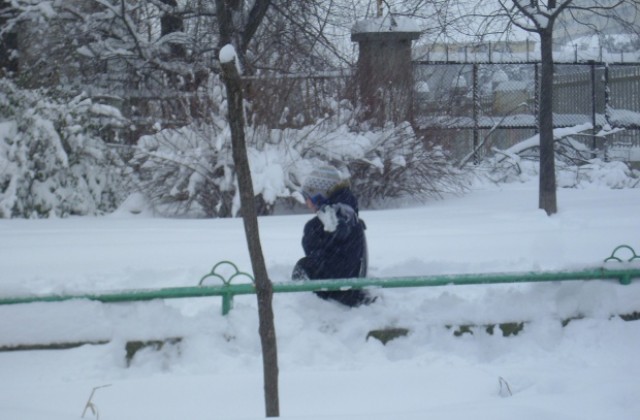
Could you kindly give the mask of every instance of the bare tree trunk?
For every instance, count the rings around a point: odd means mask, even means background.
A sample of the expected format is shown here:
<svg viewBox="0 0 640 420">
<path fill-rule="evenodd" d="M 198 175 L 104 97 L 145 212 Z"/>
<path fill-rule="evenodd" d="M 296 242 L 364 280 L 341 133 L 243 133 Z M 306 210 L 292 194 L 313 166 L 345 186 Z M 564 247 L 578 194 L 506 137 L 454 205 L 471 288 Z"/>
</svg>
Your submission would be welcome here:
<svg viewBox="0 0 640 420">
<path fill-rule="evenodd" d="M 539 185 L 539 208 L 544 209 L 548 216 L 557 213 L 555 162 L 553 130 L 553 78 L 554 68 L 552 52 L 552 30 L 540 31 L 541 47 L 541 66 L 540 99 L 539 117 L 540 127 L 540 162 Z"/>
<path fill-rule="evenodd" d="M 240 78 L 233 62 L 222 63 L 223 77 L 227 93 L 228 110 L 232 141 L 233 157 L 239 184 L 241 208 L 247 242 L 251 259 L 257 293 L 259 322 L 259 331 L 262 347 L 266 417 L 279 417 L 278 365 L 277 354 L 277 348 L 272 301 L 273 291 L 271 282 L 268 276 L 261 247 L 255 202 L 244 134 L 243 98 Z"/>
<path fill-rule="evenodd" d="M 256 287 L 259 319 L 259 332 L 262 350 L 265 406 L 266 417 L 279 417 L 279 401 L 277 344 L 272 304 L 273 294 L 272 284 L 268 276 L 261 247 L 254 192 L 246 147 L 242 83 L 233 59 L 231 62 L 221 63 L 223 80 L 226 88 L 228 108 L 228 117 L 231 131 L 233 160 L 238 178 L 238 184 L 240 195 L 241 209 Z M 241 61 L 249 41 L 259 26 L 270 4 L 270 0 L 256 0 L 251 8 L 248 21 L 243 28 L 234 27 L 234 22 L 238 23 L 237 15 L 243 12 L 243 0 L 215 0 L 220 37 L 219 44 L 221 48 L 227 44 L 239 44 L 241 48 L 241 57 L 237 57 Z"/>
</svg>

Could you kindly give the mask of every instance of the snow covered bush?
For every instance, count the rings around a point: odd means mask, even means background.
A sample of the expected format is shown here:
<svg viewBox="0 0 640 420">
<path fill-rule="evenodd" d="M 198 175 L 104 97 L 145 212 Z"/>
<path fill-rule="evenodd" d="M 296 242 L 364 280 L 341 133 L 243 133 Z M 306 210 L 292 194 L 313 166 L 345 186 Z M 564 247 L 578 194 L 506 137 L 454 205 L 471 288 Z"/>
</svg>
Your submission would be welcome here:
<svg viewBox="0 0 640 420">
<path fill-rule="evenodd" d="M 354 186 L 365 206 L 386 200 L 411 197 L 415 199 L 440 198 L 443 193 L 461 193 L 465 191 L 467 183 L 466 175 L 451 164 L 452 161 L 444 149 L 440 146 L 430 144 L 415 134 L 412 127 L 407 123 L 396 126 L 389 126 L 384 129 L 370 134 L 372 145 L 363 158 L 353 160 L 349 164 L 352 174 Z"/>
<path fill-rule="evenodd" d="M 417 136 L 409 122 L 397 125 L 389 124 L 380 129 L 359 129 L 342 125 L 326 132 L 320 128 L 316 134 L 305 135 L 299 143 L 300 155 L 307 157 L 312 157 L 346 167 L 351 176 L 353 187 L 363 206 L 371 206 L 391 199 L 406 198 L 421 199 L 438 197 L 443 193 L 459 193 L 464 191 L 466 182 L 464 174 L 452 166 L 443 148 L 427 144 L 424 139 Z"/>
<path fill-rule="evenodd" d="M 107 147 L 101 136 L 104 128 L 121 119 L 118 110 L 94 103 L 82 95 L 70 99 L 50 97 L 40 91 L 22 90 L 8 80 L 0 79 L 0 218 L 18 217 L 31 218 L 76 215 L 93 215 L 111 211 L 117 206 L 122 189 L 121 175 L 116 154 Z"/>
<path fill-rule="evenodd" d="M 231 215 L 231 210 L 234 191 L 234 181 L 230 166 L 232 161 L 229 145 L 223 133 L 224 127 L 214 125 L 192 125 L 176 129 L 164 129 L 155 134 L 141 137 L 133 155 L 133 159 L 129 162 L 133 169 L 133 179 L 139 189 L 146 197 L 156 212 L 162 215 L 183 215 L 213 217 L 223 217 Z"/>
<path fill-rule="evenodd" d="M 214 217 L 232 217 L 238 214 L 240 204 L 231 149 L 230 129 L 225 119 L 213 116 L 214 120 L 211 124 L 194 124 L 176 129 L 164 129 L 152 135 L 143 136 L 138 143 L 131 163 L 133 179 L 158 214 L 170 216 Z M 259 214 L 271 213 L 277 198 L 290 196 L 291 189 L 286 187 L 283 162 L 292 155 L 285 150 L 256 139 L 264 139 L 269 133 L 248 128 L 246 136 L 248 143 L 248 155 Z"/>
<path fill-rule="evenodd" d="M 588 185 L 595 185 L 610 189 L 633 188 L 640 188 L 640 171 L 631 169 L 626 163 L 618 161 L 606 162 L 599 159 L 595 158 L 582 165 L 577 165 L 570 167 L 561 167 L 558 173 L 558 186 L 566 188 L 582 188 Z"/>
<path fill-rule="evenodd" d="M 640 188 L 640 172 L 629 167 L 626 163 L 619 161 L 608 162 L 594 155 L 603 155 L 602 151 L 594 150 L 578 140 L 582 132 L 591 130 L 591 124 L 583 124 L 578 126 L 555 129 L 556 182 L 559 188 L 579 188 L 586 185 L 599 185 L 606 188 Z M 482 161 L 478 168 L 489 180 L 497 183 L 504 182 L 525 181 L 539 175 L 539 136 L 535 135 L 516 144 L 505 150 L 494 149 L 495 154 Z"/>
<path fill-rule="evenodd" d="M 260 214 L 270 214 L 278 202 L 293 202 L 306 175 L 317 166 L 326 163 L 333 164 L 350 175 L 355 191 L 364 206 L 376 204 L 384 200 L 407 197 L 422 198 L 439 195 L 444 192 L 460 192 L 464 190 L 464 178 L 460 172 L 454 169 L 441 149 L 426 147 L 421 139 L 416 136 L 408 123 L 374 131 L 357 131 L 343 124 L 337 126 L 329 120 L 299 129 L 271 129 L 246 127 L 246 137 L 254 190 Z M 159 214 L 176 216 L 217 217 L 236 216 L 239 210 L 239 199 L 231 150 L 230 131 L 225 119 L 219 118 L 210 124 L 191 125 L 177 129 L 166 129 L 140 139 L 131 162 L 133 176 L 138 186 Z"/>
</svg>

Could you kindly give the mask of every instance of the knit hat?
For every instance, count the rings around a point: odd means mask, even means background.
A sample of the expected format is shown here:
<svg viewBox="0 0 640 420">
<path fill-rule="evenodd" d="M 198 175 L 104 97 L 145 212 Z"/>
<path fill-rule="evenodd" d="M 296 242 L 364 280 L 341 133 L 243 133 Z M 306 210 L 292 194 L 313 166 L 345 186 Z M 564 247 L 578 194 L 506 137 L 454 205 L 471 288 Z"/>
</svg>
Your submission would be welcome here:
<svg viewBox="0 0 640 420">
<path fill-rule="evenodd" d="M 310 196 L 313 196 L 317 194 L 321 194 L 324 196 L 328 196 L 331 189 L 342 181 L 340 173 L 337 169 L 331 166 L 326 165 L 314 169 L 305 179 L 303 186 L 303 191 Z"/>
</svg>

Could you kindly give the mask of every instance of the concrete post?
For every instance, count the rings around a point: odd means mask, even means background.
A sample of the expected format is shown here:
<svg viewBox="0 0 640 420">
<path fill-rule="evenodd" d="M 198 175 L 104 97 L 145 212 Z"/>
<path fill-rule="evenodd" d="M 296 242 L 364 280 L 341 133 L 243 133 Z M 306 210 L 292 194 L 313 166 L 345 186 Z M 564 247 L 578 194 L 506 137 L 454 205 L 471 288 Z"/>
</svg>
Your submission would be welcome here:
<svg viewBox="0 0 640 420">
<path fill-rule="evenodd" d="M 411 60 L 411 42 L 419 38 L 420 32 L 416 24 L 408 18 L 388 16 L 378 18 L 363 20 L 356 23 L 352 29 L 351 40 L 359 44 L 359 53 L 356 77 L 357 77 L 361 104 L 365 107 L 364 118 L 380 126 L 389 121 L 396 123 L 407 121 L 412 121 L 413 75 Z"/>
</svg>

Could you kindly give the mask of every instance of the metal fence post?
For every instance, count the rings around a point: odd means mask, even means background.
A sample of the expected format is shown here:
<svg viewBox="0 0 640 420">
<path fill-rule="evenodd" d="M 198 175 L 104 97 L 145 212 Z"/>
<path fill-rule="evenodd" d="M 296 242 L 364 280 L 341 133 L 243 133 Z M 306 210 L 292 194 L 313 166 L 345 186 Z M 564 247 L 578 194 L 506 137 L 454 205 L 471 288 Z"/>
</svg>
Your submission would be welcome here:
<svg viewBox="0 0 640 420">
<path fill-rule="evenodd" d="M 610 125 L 611 112 L 610 105 L 610 97 L 609 74 L 609 68 L 608 63 L 604 63 L 604 110 L 605 124 Z M 609 156 L 607 144 L 608 143 L 605 139 L 605 144 L 603 145 L 604 153 L 603 158 L 605 162 L 609 162 Z"/>
<path fill-rule="evenodd" d="M 540 93 L 540 86 L 539 67 L 539 63 L 535 63 L 534 66 L 534 115 L 535 133 L 539 133 L 540 131 L 539 113 Z"/>
<path fill-rule="evenodd" d="M 597 104 L 596 103 L 597 96 L 596 91 L 596 63 L 593 61 L 590 62 L 591 80 L 591 99 L 592 103 L 591 110 L 592 134 L 593 135 L 591 148 L 592 150 L 592 158 L 597 158 L 597 141 L 596 137 L 597 131 L 596 108 Z"/>
<path fill-rule="evenodd" d="M 233 306 L 233 294 L 229 292 L 222 294 L 222 315 L 228 315 Z"/>
<path fill-rule="evenodd" d="M 473 146 L 474 154 L 473 161 L 476 166 L 479 162 L 478 148 L 479 142 L 479 123 L 478 119 L 479 115 L 479 103 L 480 97 L 478 87 L 478 64 L 474 63 L 472 68 L 473 110 L 473 122 L 474 126 L 473 131 Z"/>
</svg>

